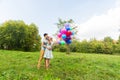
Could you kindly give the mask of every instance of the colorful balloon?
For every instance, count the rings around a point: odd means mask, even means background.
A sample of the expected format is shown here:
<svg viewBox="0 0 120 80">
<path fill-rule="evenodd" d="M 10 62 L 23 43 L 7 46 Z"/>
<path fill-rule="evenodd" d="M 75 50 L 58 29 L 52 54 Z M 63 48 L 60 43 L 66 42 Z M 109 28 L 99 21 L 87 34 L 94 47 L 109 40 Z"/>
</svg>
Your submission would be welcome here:
<svg viewBox="0 0 120 80">
<path fill-rule="evenodd" d="M 65 27 L 60 29 L 58 35 L 57 33 L 58 39 L 57 43 L 62 45 L 67 44 L 71 44 L 72 42 L 72 37 L 71 39 L 72 35 L 76 34 L 72 31 L 74 29 L 69 25 L 71 24 L 67 23 L 63 26 Z"/>
<path fill-rule="evenodd" d="M 70 30 L 70 27 L 65 27 L 67 31 Z"/>
<path fill-rule="evenodd" d="M 64 39 L 67 37 L 64 33 L 62 36 L 63 40 Z"/>
<path fill-rule="evenodd" d="M 60 34 L 59 32 L 57 36 L 60 38 L 62 36 L 61 32 Z"/>
<path fill-rule="evenodd" d="M 60 44 L 63 45 L 65 44 L 65 41 L 60 41 Z"/>
<path fill-rule="evenodd" d="M 67 31 L 66 35 L 69 37 L 70 35 L 71 37 L 72 32 L 71 31 Z"/>
<path fill-rule="evenodd" d="M 67 44 L 71 44 L 73 42 L 71 40 L 67 40 L 66 42 Z"/>
<path fill-rule="evenodd" d="M 66 34 L 67 31 L 64 27 L 62 30 L 61 28 L 61 33 L 64 34 Z"/>
</svg>

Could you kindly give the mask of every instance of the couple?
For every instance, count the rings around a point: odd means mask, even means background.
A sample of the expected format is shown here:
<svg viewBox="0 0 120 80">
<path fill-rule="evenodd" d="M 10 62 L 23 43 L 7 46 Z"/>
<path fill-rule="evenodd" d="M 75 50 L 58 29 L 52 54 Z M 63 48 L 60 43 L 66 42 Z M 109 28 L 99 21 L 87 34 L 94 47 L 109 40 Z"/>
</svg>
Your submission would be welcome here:
<svg viewBox="0 0 120 80">
<path fill-rule="evenodd" d="M 50 59 L 53 58 L 52 51 L 52 49 L 53 41 L 51 37 L 50 38 L 46 32 L 44 35 L 44 38 L 41 45 L 40 57 L 39 58 L 37 67 L 39 70 L 41 63 L 41 62 L 44 57 L 45 61 L 45 68 L 48 69 L 50 64 Z"/>
</svg>

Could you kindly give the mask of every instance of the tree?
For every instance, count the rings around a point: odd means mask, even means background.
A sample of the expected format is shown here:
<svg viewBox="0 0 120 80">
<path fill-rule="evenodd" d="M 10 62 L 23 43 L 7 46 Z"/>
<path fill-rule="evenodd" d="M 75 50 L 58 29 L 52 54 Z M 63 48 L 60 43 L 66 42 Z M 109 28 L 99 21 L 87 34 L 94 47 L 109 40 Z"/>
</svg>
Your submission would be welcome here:
<svg viewBox="0 0 120 80">
<path fill-rule="evenodd" d="M 56 23 L 58 28 L 59 29 L 63 28 L 65 23 L 73 23 L 75 22 L 71 19 L 67 20 L 62 20 L 60 17 L 58 20 L 58 23 Z"/>
<path fill-rule="evenodd" d="M 0 34 L 1 38 L 0 36 L 0 49 L 6 49 L 13 50 L 11 49 L 17 50 L 32 51 L 33 51 L 33 47 L 36 46 L 35 48 L 37 48 L 38 50 L 39 46 L 37 46 L 41 43 L 39 42 L 41 38 L 40 37 L 38 33 L 39 33 L 38 30 L 37 26 L 34 24 L 28 25 L 24 23 L 24 22 L 20 20 L 16 21 L 12 20 L 11 20 L 4 22 L 0 27 L 0 32 L 1 30 Z M 39 44 L 37 45 L 34 44 Z"/>
<path fill-rule="evenodd" d="M 104 53 L 108 54 L 112 54 L 113 52 L 113 39 L 112 38 L 108 36 L 109 37 L 105 37 L 103 41 L 104 41 Z"/>
<path fill-rule="evenodd" d="M 108 36 L 104 38 L 104 42 L 113 42 L 113 39 L 110 37 Z"/>
</svg>

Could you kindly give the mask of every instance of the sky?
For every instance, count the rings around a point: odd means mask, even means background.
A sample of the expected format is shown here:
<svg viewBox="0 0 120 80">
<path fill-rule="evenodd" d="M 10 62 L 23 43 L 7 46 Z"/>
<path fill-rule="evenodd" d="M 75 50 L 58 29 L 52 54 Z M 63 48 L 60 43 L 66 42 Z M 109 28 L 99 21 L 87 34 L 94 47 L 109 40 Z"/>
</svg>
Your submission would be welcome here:
<svg viewBox="0 0 120 80">
<path fill-rule="evenodd" d="M 22 20 L 27 24 L 34 23 L 38 26 L 40 35 L 43 36 L 43 33 L 47 32 L 48 33 L 51 35 L 55 33 L 57 29 L 57 26 L 54 24 L 57 23 L 59 18 L 63 19 L 64 20 L 73 19 L 76 25 L 78 25 L 78 32 L 77 37 L 82 40 L 85 39 L 92 39 L 90 38 L 102 39 L 106 36 L 110 36 L 114 39 L 118 39 L 118 37 L 120 33 L 119 31 L 120 27 L 120 0 L 0 0 L 0 24 L 8 20 Z"/>
</svg>

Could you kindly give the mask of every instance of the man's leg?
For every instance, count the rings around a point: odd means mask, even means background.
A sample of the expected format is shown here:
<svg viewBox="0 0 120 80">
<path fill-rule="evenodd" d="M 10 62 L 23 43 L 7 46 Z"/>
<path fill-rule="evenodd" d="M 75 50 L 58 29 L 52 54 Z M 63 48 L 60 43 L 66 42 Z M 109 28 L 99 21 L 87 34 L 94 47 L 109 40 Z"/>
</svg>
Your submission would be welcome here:
<svg viewBox="0 0 120 80">
<path fill-rule="evenodd" d="M 43 58 L 44 54 L 44 50 L 41 50 L 40 52 L 40 56 L 38 62 L 37 68 L 39 69 L 41 64 L 41 62 Z"/>
</svg>

